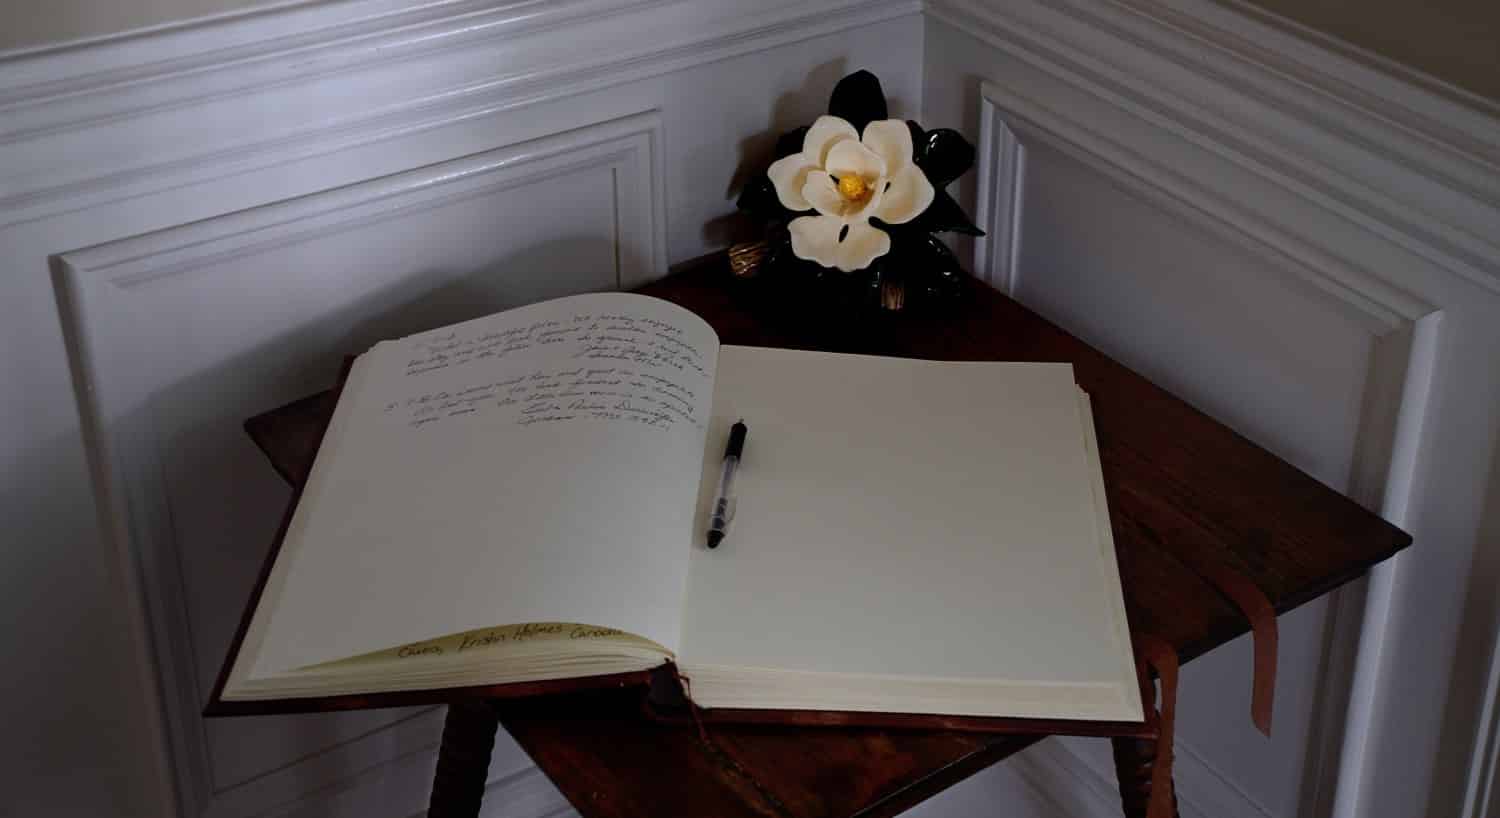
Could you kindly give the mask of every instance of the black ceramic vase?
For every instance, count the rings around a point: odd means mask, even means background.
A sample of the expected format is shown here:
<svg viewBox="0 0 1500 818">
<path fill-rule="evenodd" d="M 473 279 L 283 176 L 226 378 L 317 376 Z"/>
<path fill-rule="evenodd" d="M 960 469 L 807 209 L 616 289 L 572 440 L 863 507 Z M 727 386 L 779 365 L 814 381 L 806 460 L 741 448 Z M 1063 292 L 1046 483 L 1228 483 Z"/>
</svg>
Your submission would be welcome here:
<svg viewBox="0 0 1500 818">
<path fill-rule="evenodd" d="M 784 181 L 780 195 L 770 173 L 762 173 L 748 181 L 738 200 L 738 208 L 763 224 L 766 236 L 758 246 L 733 248 L 731 256 L 742 286 L 770 308 L 800 313 L 858 313 L 863 311 L 940 310 L 961 293 L 964 273 L 956 256 L 937 234 L 948 232 L 977 236 L 983 235 L 945 188 L 972 167 L 975 148 L 953 129 L 924 130 L 917 122 L 907 120 L 911 157 L 891 156 L 892 164 L 914 165 L 931 186 L 931 200 L 914 215 L 902 214 L 900 224 L 883 221 L 877 214 L 862 218 L 856 229 L 884 231 L 889 241 L 879 240 L 886 249 L 866 264 L 849 270 L 814 260 L 813 256 L 831 257 L 835 254 L 811 252 L 806 241 L 798 242 L 792 234 L 808 232 L 795 222 L 827 215 L 828 208 L 787 192 L 792 183 Z M 888 123 L 887 103 L 878 79 L 866 70 L 845 76 L 833 89 L 828 114 L 853 127 L 846 139 L 860 133 L 870 143 L 870 123 Z M 805 154 L 809 125 L 783 134 L 776 143 L 774 160 Z M 836 168 L 829 166 L 830 178 L 851 203 L 869 194 L 859 180 L 839 179 Z M 843 242 L 849 232 L 847 225 L 835 239 Z M 887 135 L 892 124 L 881 124 Z M 881 180 L 887 192 L 891 183 Z"/>
</svg>

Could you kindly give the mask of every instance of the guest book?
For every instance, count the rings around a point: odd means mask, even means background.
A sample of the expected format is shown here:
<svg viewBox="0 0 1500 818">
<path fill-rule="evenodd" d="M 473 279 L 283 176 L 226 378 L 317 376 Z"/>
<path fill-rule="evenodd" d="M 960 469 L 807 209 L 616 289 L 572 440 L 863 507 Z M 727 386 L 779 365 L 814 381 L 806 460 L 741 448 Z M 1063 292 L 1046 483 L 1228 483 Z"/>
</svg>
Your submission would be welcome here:
<svg viewBox="0 0 1500 818">
<path fill-rule="evenodd" d="M 307 481 L 300 492 L 215 697 L 224 705 L 482 686 L 545 690 L 548 684 L 674 667 L 703 711 L 809 711 L 1142 722 L 1142 690 L 1132 652 L 1089 405 L 1068 364 L 928 361 L 722 345 L 706 322 L 666 300 L 607 292 L 557 299 L 378 344 L 353 361 Z M 703 537 L 729 426 L 741 418 L 750 429 L 737 478 L 735 515 L 722 546 L 709 550 Z"/>
</svg>

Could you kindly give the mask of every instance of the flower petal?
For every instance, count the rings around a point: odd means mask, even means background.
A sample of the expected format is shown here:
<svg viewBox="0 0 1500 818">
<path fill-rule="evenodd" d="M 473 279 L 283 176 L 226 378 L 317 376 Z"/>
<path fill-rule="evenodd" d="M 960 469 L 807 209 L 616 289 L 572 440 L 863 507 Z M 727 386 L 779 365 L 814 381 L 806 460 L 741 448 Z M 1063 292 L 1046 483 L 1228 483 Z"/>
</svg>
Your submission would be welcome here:
<svg viewBox="0 0 1500 818">
<path fill-rule="evenodd" d="M 869 123 L 863 132 L 862 143 L 882 157 L 885 162 L 887 175 L 893 177 L 912 162 L 913 152 L 912 134 L 906 123 L 897 119 L 886 119 Z"/>
<path fill-rule="evenodd" d="M 788 225 L 793 254 L 800 258 L 816 262 L 827 267 L 834 267 L 839 255 L 839 235 L 844 226 L 841 219 L 835 217 L 821 216 L 805 216 L 794 219 Z"/>
<path fill-rule="evenodd" d="M 821 168 L 825 167 L 827 156 L 832 147 L 842 141 L 851 140 L 857 143 L 859 138 L 858 133 L 850 123 L 838 117 L 827 115 L 819 116 L 807 131 L 802 144 L 802 152 L 807 161 Z"/>
<path fill-rule="evenodd" d="M 848 229 L 841 242 L 836 245 L 836 254 L 834 266 L 845 272 L 850 272 L 868 267 L 875 259 L 888 253 L 891 248 L 891 240 L 886 232 L 872 226 L 867 222 L 860 221 L 848 223 Z"/>
<path fill-rule="evenodd" d="M 812 170 L 807 175 L 805 184 L 801 192 L 804 199 L 822 215 L 834 217 L 842 217 L 846 206 L 843 197 L 838 193 L 837 185 L 827 172 L 820 170 Z"/>
<path fill-rule="evenodd" d="M 778 198 L 784 207 L 793 211 L 805 211 L 811 209 L 811 205 L 804 199 L 801 192 L 806 182 L 806 177 L 809 172 L 816 169 L 816 166 L 808 162 L 802 154 L 794 154 L 774 161 L 767 170 L 767 174 L 774 186 Z"/>
<path fill-rule="evenodd" d="M 922 213 L 934 200 L 935 190 L 922 171 L 914 165 L 909 165 L 898 174 L 889 179 L 889 187 L 885 192 L 875 216 L 885 222 L 891 224 L 902 224 L 910 221 Z"/>
<path fill-rule="evenodd" d="M 823 168 L 834 176 L 841 177 L 851 174 L 858 174 L 869 184 L 874 184 L 885 175 L 885 162 L 880 156 L 859 142 L 851 141 L 841 141 L 833 146 L 829 152 Z"/>
</svg>

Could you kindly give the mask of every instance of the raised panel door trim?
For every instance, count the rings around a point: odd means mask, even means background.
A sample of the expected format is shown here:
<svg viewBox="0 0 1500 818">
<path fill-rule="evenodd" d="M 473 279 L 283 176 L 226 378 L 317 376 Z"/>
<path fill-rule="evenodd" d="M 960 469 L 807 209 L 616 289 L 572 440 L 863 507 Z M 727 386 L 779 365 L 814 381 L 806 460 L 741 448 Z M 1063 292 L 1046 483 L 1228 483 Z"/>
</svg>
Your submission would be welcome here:
<svg viewBox="0 0 1500 818">
<path fill-rule="evenodd" d="M 1179 217 L 1184 225 L 1246 249 L 1276 268 L 1312 285 L 1340 308 L 1358 318 L 1375 342 L 1360 413 L 1351 481 L 1355 498 L 1400 526 L 1406 517 L 1438 352 L 1442 310 L 1366 271 L 1340 254 L 1341 248 L 1288 232 L 1248 211 L 1229 194 L 1241 170 L 1225 166 L 1222 173 L 1187 176 L 1152 160 L 1144 149 L 1097 125 L 1112 102 L 1094 96 L 1087 109 L 1046 105 L 1004 84 L 986 81 L 981 85 L 978 194 L 980 225 L 990 235 L 975 244 L 975 273 L 1013 295 L 1023 279 L 1017 265 L 1024 221 L 1027 144 L 1044 145 L 1078 161 L 1143 202 Z M 1372 569 L 1367 587 L 1335 591 L 1324 639 L 1325 662 L 1318 670 L 1316 701 L 1321 705 L 1309 736 L 1310 782 L 1303 785 L 1302 808 L 1311 814 L 1351 814 L 1357 807 L 1365 743 L 1393 669 L 1382 659 L 1392 609 L 1394 585 L 1403 564 L 1399 557 Z M 1184 790 L 1213 793 L 1209 800 L 1259 809 L 1247 796 L 1218 776 L 1202 774 L 1208 765 L 1183 765 Z M 1052 763 L 1067 763 L 1076 756 L 1069 753 L 1043 756 Z M 1183 757 L 1195 758 L 1192 748 L 1183 746 Z"/>
<path fill-rule="evenodd" d="M 653 111 L 345 187 L 54 256 L 53 263 L 97 497 L 105 511 L 108 535 L 130 572 L 124 583 L 137 609 L 131 617 L 149 649 L 183 810 L 190 815 L 219 814 L 206 741 L 200 726 L 200 689 L 185 597 L 159 464 L 161 448 L 146 407 L 149 386 L 136 376 L 149 333 L 135 313 L 137 303 L 214 262 L 324 237 L 361 225 L 573 172 L 604 167 L 611 170 L 618 288 L 634 287 L 665 272 L 664 188 L 660 156 L 661 121 Z"/>
</svg>

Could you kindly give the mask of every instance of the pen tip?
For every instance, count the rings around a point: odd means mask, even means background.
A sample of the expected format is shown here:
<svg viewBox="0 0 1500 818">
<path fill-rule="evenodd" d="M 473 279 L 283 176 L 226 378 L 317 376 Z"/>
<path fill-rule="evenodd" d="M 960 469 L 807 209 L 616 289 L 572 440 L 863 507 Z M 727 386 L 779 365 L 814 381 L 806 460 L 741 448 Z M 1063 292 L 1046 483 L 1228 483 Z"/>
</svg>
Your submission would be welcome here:
<svg viewBox="0 0 1500 818">
<path fill-rule="evenodd" d="M 724 538 L 724 533 L 720 531 L 711 531 L 707 533 L 707 547 L 711 549 L 717 548 Z"/>
</svg>

